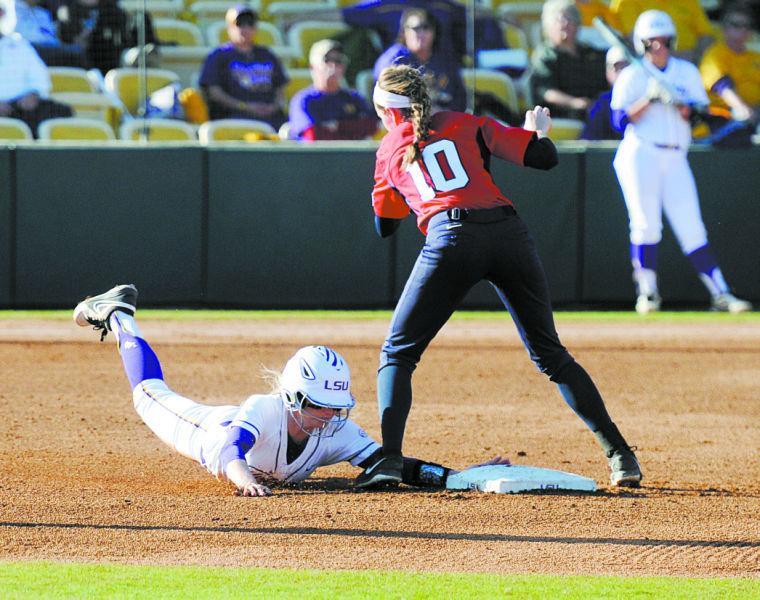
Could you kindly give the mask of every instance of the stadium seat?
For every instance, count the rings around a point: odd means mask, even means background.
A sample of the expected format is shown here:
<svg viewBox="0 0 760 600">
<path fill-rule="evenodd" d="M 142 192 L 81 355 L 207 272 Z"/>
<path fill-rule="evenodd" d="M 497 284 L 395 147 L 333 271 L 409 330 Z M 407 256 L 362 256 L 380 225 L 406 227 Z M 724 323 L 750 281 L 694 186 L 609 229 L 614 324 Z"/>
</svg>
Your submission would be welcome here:
<svg viewBox="0 0 760 600">
<path fill-rule="evenodd" d="M 71 67 L 49 67 L 48 70 L 51 80 L 52 87 L 50 92 L 67 92 L 94 93 L 98 91 L 94 83 L 90 78 L 86 70 L 81 68 Z"/>
<path fill-rule="evenodd" d="M 504 39 L 508 48 L 515 49 L 524 49 L 529 55 L 531 50 L 527 35 L 521 27 L 511 23 L 502 23 L 502 26 L 504 34 Z"/>
<path fill-rule="evenodd" d="M 33 134 L 29 126 L 21 120 L 3 117 L 0 117 L 0 140 L 29 140 L 33 139 Z"/>
<path fill-rule="evenodd" d="M 184 10 L 184 5 L 183 0 L 144 0 L 145 11 L 150 14 L 152 18 L 177 18 Z M 143 0 L 120 0 L 119 5 L 123 10 L 130 14 L 134 14 L 138 12 L 143 5 Z"/>
<path fill-rule="evenodd" d="M 112 127 L 104 122 L 99 120 L 73 117 L 68 118 L 59 118 L 49 119 L 41 122 L 38 128 L 38 136 L 40 140 L 56 141 L 69 140 L 104 141 L 114 140 L 115 138 Z"/>
<path fill-rule="evenodd" d="M 196 128 L 188 123 L 181 121 L 169 119 L 137 119 L 126 122 L 120 127 L 119 138 L 123 140 L 139 140 L 144 129 L 148 141 L 152 142 L 159 141 L 176 141 L 180 142 L 197 141 L 197 135 Z"/>
<path fill-rule="evenodd" d="M 490 93 L 516 113 L 520 112 L 516 87 L 512 79 L 504 73 L 488 69 L 462 69 L 460 72 L 466 86 L 480 92 Z"/>
<path fill-rule="evenodd" d="M 266 46 L 284 46 L 285 42 L 282 34 L 278 28 L 272 23 L 264 21 L 259 21 L 254 36 L 254 43 Z M 216 46 L 229 42 L 229 38 L 225 21 L 218 21 L 209 25 L 206 30 L 206 38 L 209 45 Z"/>
<path fill-rule="evenodd" d="M 288 23 L 296 22 L 300 15 L 304 14 L 308 14 L 310 18 L 319 18 L 317 15 L 323 11 L 333 13 L 337 6 L 335 0 L 278 0 L 274 1 L 266 0 L 264 9 L 267 19 L 274 21 L 277 25 L 286 29 Z M 328 14 L 325 18 L 331 18 Z"/>
<path fill-rule="evenodd" d="M 552 141 L 558 141 L 577 140 L 579 138 L 584 126 L 584 122 L 580 120 L 564 118 L 552 118 L 552 128 L 549 135 Z"/>
<path fill-rule="evenodd" d="M 206 32 L 212 24 L 217 25 L 221 23 L 222 28 L 227 27 L 224 21 L 227 10 L 233 5 L 226 0 L 200 0 L 190 4 L 188 10 L 197 25 Z M 207 34 L 207 42 L 211 45 L 217 45 Z"/>
<path fill-rule="evenodd" d="M 106 94 L 90 92 L 53 92 L 50 97 L 53 100 L 69 105 L 72 109 L 75 117 L 100 120 L 107 123 L 115 130 L 117 128 L 123 114 L 123 109 L 118 101 Z"/>
<path fill-rule="evenodd" d="M 287 69 L 287 73 L 289 80 L 284 89 L 284 94 L 286 102 L 289 105 L 291 99 L 298 91 L 312 85 L 311 70 L 306 68 L 298 68 L 296 69 Z"/>
<path fill-rule="evenodd" d="M 313 44 L 322 39 L 328 39 L 335 35 L 348 29 L 347 25 L 341 22 L 328 22 L 307 20 L 295 23 L 288 31 L 287 35 L 289 44 L 296 52 L 298 62 L 298 66 L 308 67 L 308 54 Z"/>
<path fill-rule="evenodd" d="M 127 111 L 134 116 L 137 112 L 139 100 L 138 96 L 139 90 L 138 69 L 130 68 L 117 68 L 109 71 L 105 77 L 106 89 L 120 99 Z M 177 74 L 171 71 L 163 69 L 147 69 L 147 93 L 149 94 L 165 86 L 179 81 Z"/>
<path fill-rule="evenodd" d="M 203 35 L 199 27 L 193 23 L 178 19 L 160 18 L 154 18 L 153 24 L 154 31 L 162 46 L 202 46 L 205 44 Z"/>
<path fill-rule="evenodd" d="M 272 126 L 263 121 L 243 119 L 221 119 L 204 123 L 199 127 L 198 138 L 203 145 L 212 142 L 235 141 L 279 140 L 278 134 Z"/>
<path fill-rule="evenodd" d="M 197 79 L 199 75 L 206 58 L 213 48 L 204 46 L 162 46 L 160 52 L 158 65 L 161 69 L 165 69 L 175 73 L 178 77 L 182 87 L 191 87 L 197 85 Z"/>
</svg>

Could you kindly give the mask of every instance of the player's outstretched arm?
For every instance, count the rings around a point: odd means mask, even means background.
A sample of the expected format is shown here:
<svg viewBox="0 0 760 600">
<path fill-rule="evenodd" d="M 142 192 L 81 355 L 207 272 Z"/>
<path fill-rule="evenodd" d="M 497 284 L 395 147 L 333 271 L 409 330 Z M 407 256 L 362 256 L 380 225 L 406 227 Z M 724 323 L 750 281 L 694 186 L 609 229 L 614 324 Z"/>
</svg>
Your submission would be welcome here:
<svg viewBox="0 0 760 600">
<path fill-rule="evenodd" d="M 229 480 L 235 484 L 238 490 L 238 495 L 255 497 L 260 496 L 268 496 L 272 495 L 271 490 L 266 486 L 260 483 L 253 477 L 247 464 L 243 459 L 236 459 L 229 462 L 225 469 L 225 473 Z"/>
</svg>

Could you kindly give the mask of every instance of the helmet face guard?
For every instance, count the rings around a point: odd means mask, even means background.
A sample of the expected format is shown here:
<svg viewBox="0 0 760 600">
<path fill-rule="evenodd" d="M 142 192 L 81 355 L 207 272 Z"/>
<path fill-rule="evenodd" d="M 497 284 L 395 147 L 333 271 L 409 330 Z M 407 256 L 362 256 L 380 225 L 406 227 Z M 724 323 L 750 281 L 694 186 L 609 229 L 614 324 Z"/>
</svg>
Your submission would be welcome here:
<svg viewBox="0 0 760 600">
<path fill-rule="evenodd" d="M 336 433 L 342 429 L 348 419 L 351 408 L 335 408 L 327 406 L 322 406 L 316 403 L 312 400 L 304 393 L 300 391 L 292 392 L 283 390 L 281 394 L 283 401 L 294 421 L 302 431 L 311 437 L 326 438 L 333 437 Z M 313 414 L 309 414 L 309 418 L 317 421 L 320 424 L 310 429 L 305 426 L 304 421 L 304 410 L 309 408 L 316 409 L 330 408 L 333 412 L 333 416 L 328 419 L 324 419 Z"/>
</svg>

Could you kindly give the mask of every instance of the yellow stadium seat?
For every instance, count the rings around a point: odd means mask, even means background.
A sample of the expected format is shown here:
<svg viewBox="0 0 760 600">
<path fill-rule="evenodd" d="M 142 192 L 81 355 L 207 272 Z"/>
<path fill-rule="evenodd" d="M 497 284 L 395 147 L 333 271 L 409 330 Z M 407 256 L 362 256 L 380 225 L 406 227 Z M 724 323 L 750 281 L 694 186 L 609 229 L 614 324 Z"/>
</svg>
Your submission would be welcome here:
<svg viewBox="0 0 760 600">
<path fill-rule="evenodd" d="M 197 84 L 197 79 L 199 75 L 206 58 L 213 48 L 204 46 L 163 46 L 160 51 L 158 65 L 161 69 L 165 69 L 175 73 L 178 77 L 182 87 L 189 87 Z"/>
<path fill-rule="evenodd" d="M 100 93 L 86 92 L 53 92 L 50 97 L 53 100 L 69 105 L 72 109 L 76 117 L 99 120 L 107 122 L 115 131 L 121 119 L 123 111 L 119 103 L 108 95 Z"/>
<path fill-rule="evenodd" d="M 38 128 L 38 136 L 40 140 L 57 141 L 70 140 L 95 141 L 107 141 L 115 139 L 112 128 L 105 122 L 99 120 L 73 117 L 68 118 L 56 118 L 43 121 Z"/>
<path fill-rule="evenodd" d="M 530 54 L 531 49 L 527 35 L 523 29 L 515 24 L 507 23 L 503 23 L 502 26 L 504 33 L 504 38 L 508 48 L 522 49 Z"/>
<path fill-rule="evenodd" d="M 263 121 L 243 119 L 223 119 L 219 120 L 209 121 L 199 126 L 198 137 L 202 144 L 207 144 L 213 142 L 238 141 L 279 140 L 278 134 L 272 126 Z"/>
<path fill-rule="evenodd" d="M 279 29 L 272 23 L 265 21 L 259 21 L 254 36 L 254 43 L 265 46 L 284 46 L 285 44 L 283 36 Z M 206 38 L 209 45 L 216 46 L 229 42 L 229 38 L 226 23 L 223 21 L 213 23 L 206 28 Z"/>
<path fill-rule="evenodd" d="M 473 86 L 476 91 L 490 93 L 516 113 L 519 112 L 519 105 L 516 87 L 512 79 L 507 75 L 497 70 L 479 69 L 462 69 L 460 72 L 466 86 L 472 90 Z"/>
<path fill-rule="evenodd" d="M 109 71 L 105 77 L 106 89 L 120 99 L 127 111 L 133 115 L 137 113 L 139 98 L 139 70 L 132 68 L 117 68 Z M 147 69 L 146 86 L 146 91 L 148 95 L 157 90 L 168 85 L 179 81 L 177 74 L 171 71 L 163 69 Z"/>
<path fill-rule="evenodd" d="M 146 12 L 150 14 L 152 18 L 176 18 L 183 12 L 184 8 L 183 0 L 144 0 Z M 134 14 L 138 12 L 143 4 L 143 0 L 120 0 L 119 5 L 123 10 L 130 14 Z"/>
<path fill-rule="evenodd" d="M 33 134 L 29 126 L 23 121 L 16 119 L 0 117 L 0 140 L 29 140 L 33 139 Z"/>
<path fill-rule="evenodd" d="M 205 44 L 203 35 L 199 27 L 193 23 L 177 19 L 161 18 L 154 18 L 153 23 L 154 32 L 162 45 L 191 46 L 202 46 Z"/>
<path fill-rule="evenodd" d="M 552 118 L 552 128 L 549 135 L 552 141 L 560 141 L 575 140 L 579 139 L 584 126 L 584 122 L 580 120 L 564 118 Z"/>
<path fill-rule="evenodd" d="M 308 67 L 308 53 L 314 43 L 322 39 L 329 39 L 337 34 L 347 30 L 348 26 L 341 22 L 314 21 L 308 20 L 295 23 L 288 31 L 287 35 L 289 44 L 296 52 L 298 59 L 298 66 Z"/>
<path fill-rule="evenodd" d="M 147 141 L 153 142 L 158 141 L 162 142 L 169 141 L 184 142 L 193 141 L 197 141 L 197 135 L 196 128 L 188 123 L 181 121 L 169 119 L 137 119 L 126 122 L 121 126 L 119 138 L 123 140 L 140 140 L 143 133 L 147 136 Z"/>
<path fill-rule="evenodd" d="M 287 69 L 287 73 L 289 80 L 284 89 L 284 94 L 286 102 L 288 105 L 292 97 L 300 90 L 312 85 L 311 70 L 304 68 L 298 68 L 296 69 Z"/>
<path fill-rule="evenodd" d="M 189 7 L 189 12 L 196 23 L 206 32 L 209 25 L 222 23 L 222 28 L 226 27 L 224 21 L 227 10 L 234 4 L 226 0 L 201 0 L 192 3 Z M 212 40 L 207 33 L 207 42 L 211 45 L 217 45 L 217 42 Z"/>
<path fill-rule="evenodd" d="M 67 92 L 94 93 L 98 91 L 94 83 L 90 78 L 85 69 L 72 67 L 49 67 L 48 70 L 51 80 L 52 87 L 50 92 Z"/>
</svg>

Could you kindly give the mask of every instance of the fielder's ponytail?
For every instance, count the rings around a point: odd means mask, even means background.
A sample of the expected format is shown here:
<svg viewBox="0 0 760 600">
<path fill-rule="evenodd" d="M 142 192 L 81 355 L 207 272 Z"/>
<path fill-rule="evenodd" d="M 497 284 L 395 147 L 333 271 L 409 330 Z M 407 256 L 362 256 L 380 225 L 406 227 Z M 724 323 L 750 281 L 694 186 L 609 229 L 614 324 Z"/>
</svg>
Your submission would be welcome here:
<svg viewBox="0 0 760 600">
<path fill-rule="evenodd" d="M 410 101 L 410 107 L 401 109 L 405 118 L 412 123 L 415 138 L 413 143 L 408 147 L 404 156 L 403 167 L 420 158 L 419 143 L 428 138 L 432 113 L 430 96 L 426 82 L 419 70 L 406 65 L 386 67 L 380 74 L 378 81 L 378 86 L 385 91 L 408 97 Z"/>
</svg>

